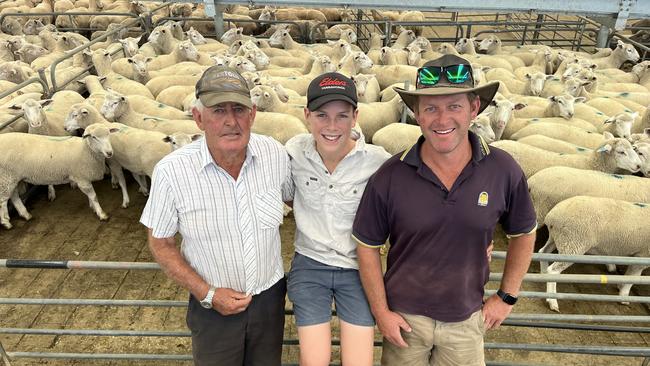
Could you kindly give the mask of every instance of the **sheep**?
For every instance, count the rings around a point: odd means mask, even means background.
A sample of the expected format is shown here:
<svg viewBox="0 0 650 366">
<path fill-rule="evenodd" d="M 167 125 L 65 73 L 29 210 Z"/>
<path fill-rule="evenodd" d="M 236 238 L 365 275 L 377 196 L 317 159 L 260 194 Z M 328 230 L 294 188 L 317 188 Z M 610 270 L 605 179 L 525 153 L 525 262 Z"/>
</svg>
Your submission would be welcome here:
<svg viewBox="0 0 650 366">
<path fill-rule="evenodd" d="M 650 144 L 650 128 L 646 128 L 642 133 L 632 133 L 628 139 L 629 140 L 634 144 L 641 142 L 649 142 Z"/>
<path fill-rule="evenodd" d="M 189 134 L 201 133 L 199 129 L 194 121 L 184 119 L 180 120 L 162 119 L 145 115 L 134 111 L 130 104 L 129 97 L 113 92 L 110 92 L 105 95 L 104 101 L 100 109 L 100 113 L 108 120 L 122 123 L 132 127 L 161 132 L 167 134 L 172 134 L 176 132 L 183 132 Z"/>
<path fill-rule="evenodd" d="M 376 145 L 381 146 L 390 154 L 394 155 L 403 151 L 414 145 L 422 134 L 420 127 L 403 123 L 393 122 L 381 128 L 375 132 L 372 139 L 372 143 Z"/>
<path fill-rule="evenodd" d="M 443 42 L 438 46 L 437 51 L 441 54 L 452 54 L 460 56 L 466 59 L 472 63 L 480 63 L 481 65 L 488 66 L 494 68 L 501 68 L 511 72 L 513 72 L 514 68 L 512 64 L 507 61 L 499 56 L 481 55 L 460 55 L 455 46 L 447 42 Z"/>
<path fill-rule="evenodd" d="M 183 61 L 191 61 L 198 62 L 199 58 L 199 54 L 198 51 L 190 41 L 183 41 L 178 43 L 178 44 L 170 54 L 157 56 L 151 61 L 149 63 L 148 67 L 150 71 L 162 69 L 176 64 Z"/>
<path fill-rule="evenodd" d="M 401 49 L 396 49 L 389 47 L 382 47 L 380 50 L 380 55 L 379 59 L 381 65 L 404 65 L 411 64 L 408 60 L 409 53 Z"/>
<path fill-rule="evenodd" d="M 642 162 L 640 172 L 646 177 L 650 177 L 650 140 L 645 140 L 645 142 L 637 142 L 633 144 L 634 148 Z"/>
<path fill-rule="evenodd" d="M 594 150 L 589 149 L 573 144 L 560 140 L 541 135 L 531 135 L 519 139 L 518 142 L 526 144 L 545 150 L 557 153 L 566 154 L 580 154 L 582 155 L 589 154 Z"/>
<path fill-rule="evenodd" d="M 357 119 L 357 123 L 360 127 L 364 134 L 366 142 L 370 143 L 375 132 L 381 128 L 400 119 L 404 104 L 399 96 L 395 96 L 393 99 L 387 102 L 362 103 L 358 103 L 357 107 L 359 111 Z"/>
<path fill-rule="evenodd" d="M 520 79 L 524 79 L 528 75 L 533 74 L 538 72 L 544 74 L 549 67 L 547 65 L 551 62 L 552 58 L 552 54 L 550 48 L 544 50 L 534 51 L 532 52 L 535 54 L 533 62 L 530 66 L 521 67 L 514 69 L 515 75 Z"/>
<path fill-rule="evenodd" d="M 650 257 L 650 250 L 648 244 L 650 240 L 650 230 L 645 222 L 650 210 L 650 203 L 636 203 L 608 198 L 600 198 L 585 196 L 575 196 L 559 203 L 546 215 L 546 222 L 549 232 L 549 237 L 546 243 L 538 252 L 543 253 L 552 253 L 556 248 L 559 254 L 572 255 L 592 254 L 596 255 L 619 256 Z M 550 265 L 546 262 L 540 262 L 540 273 L 560 274 L 573 264 L 569 262 L 555 262 Z M 639 276 L 648 265 L 629 265 L 624 275 L 633 276 Z M 619 296 L 629 296 L 631 284 L 619 285 Z M 559 312 L 559 307 L 557 299 L 547 299 L 550 309 Z M 547 293 L 556 293 L 556 282 L 548 282 L 547 287 Z"/>
<path fill-rule="evenodd" d="M 398 50 L 402 50 L 405 48 L 412 42 L 417 38 L 416 34 L 411 30 L 403 29 L 399 34 L 396 40 L 391 46 L 392 49 Z"/>
<path fill-rule="evenodd" d="M 342 74 L 350 77 L 357 74 L 361 72 L 361 70 L 372 68 L 373 64 L 371 59 L 361 51 L 355 51 L 346 55 L 341 61 L 338 66 L 338 72 Z M 379 88 L 378 81 L 376 87 Z"/>
<path fill-rule="evenodd" d="M 598 132 L 598 128 L 591 123 L 577 118 L 566 119 L 557 117 L 543 117 L 541 118 L 513 118 L 507 125 L 502 135 L 503 138 L 509 139 L 518 131 L 527 126 L 540 123 L 549 124 L 559 124 L 559 125 L 576 127 L 585 131 L 594 133 Z"/>
<path fill-rule="evenodd" d="M 605 120 L 599 128 L 599 132 L 603 132 L 606 131 L 617 137 L 628 138 L 630 137 L 631 131 L 632 126 L 637 115 L 636 112 L 632 114 L 624 112 L 611 117 Z"/>
<path fill-rule="evenodd" d="M 310 73 L 302 76 L 286 78 L 287 77 L 270 77 L 269 80 L 273 82 L 277 82 L 285 88 L 292 90 L 301 95 L 306 95 L 307 89 L 310 82 L 317 76 L 323 73 L 336 71 L 336 66 L 332 64 L 330 58 L 326 56 L 314 56 L 316 59 Z"/>
<path fill-rule="evenodd" d="M 399 22 L 425 22 L 426 20 L 425 15 L 420 11 L 405 11 L 399 14 Z M 417 26 L 413 25 L 407 26 L 402 26 L 398 26 L 402 29 L 413 31 L 416 36 L 421 36 L 423 32 L 423 26 Z"/>
<path fill-rule="evenodd" d="M 509 138 L 516 140 L 531 135 L 538 134 L 572 143 L 579 146 L 583 146 L 587 148 L 594 149 L 601 145 L 603 141 L 603 136 L 600 134 L 586 131 L 580 128 L 556 123 L 547 123 L 541 122 L 528 125 L 515 133 Z"/>
<path fill-rule="evenodd" d="M 497 55 L 505 60 L 512 65 L 513 70 L 525 66 L 524 60 L 523 62 L 522 59 L 505 52 L 501 48 L 502 44 L 500 39 L 494 35 L 490 35 L 479 43 L 479 51 L 483 51 L 489 55 Z"/>
<path fill-rule="evenodd" d="M 573 196 L 584 195 L 595 197 L 604 197 L 635 202 L 650 202 L 650 179 L 628 175 L 612 174 L 596 171 L 557 166 L 543 169 L 528 179 L 529 191 L 534 204 L 537 217 L 537 222 L 540 227 L 544 225 L 547 213 L 558 203 Z"/>
<path fill-rule="evenodd" d="M 469 130 L 481 137 L 485 140 L 486 143 L 490 143 L 497 140 L 496 135 L 492 127 L 490 119 L 490 113 L 484 112 L 471 121 L 470 125 Z"/>
<path fill-rule="evenodd" d="M 163 25 L 154 28 L 148 38 L 148 42 L 140 47 L 140 53 L 152 57 L 159 55 L 171 54 L 178 44 L 180 42 L 173 37 L 171 30 Z"/>
<path fill-rule="evenodd" d="M 107 161 L 111 172 L 121 189 L 123 197 L 122 207 L 127 208 L 130 201 L 122 168 L 130 171 L 138 183 L 140 192 L 147 196 L 148 192 L 147 184 L 145 176 L 152 176 L 155 165 L 166 155 L 174 150 L 202 137 L 204 135 L 198 133 L 190 136 L 182 133 L 176 133 L 170 136 L 156 131 L 150 131 L 134 128 L 118 123 L 111 123 L 106 126 L 118 131 L 110 135 L 110 141 L 113 148 L 113 157 Z"/>
<path fill-rule="evenodd" d="M 99 77 L 105 77 L 104 85 L 126 95 L 140 95 L 151 99 L 155 99 L 151 92 L 143 85 L 114 72 L 111 68 L 111 54 L 105 50 L 101 48 L 92 52 L 92 61 Z"/>
<path fill-rule="evenodd" d="M 625 139 L 614 137 L 606 131 L 603 135 L 605 140 L 600 146 L 588 155 L 568 154 L 558 154 L 516 141 L 504 140 L 494 142 L 492 145 L 509 153 L 518 163 L 522 168 L 527 178 L 545 168 L 552 166 L 568 166 L 580 169 L 586 169 L 602 171 L 608 173 L 614 173 L 621 169 L 636 173 L 640 168 L 641 162 L 630 142 Z"/>
<path fill-rule="evenodd" d="M 380 91 L 378 82 L 377 82 L 374 74 L 357 74 L 355 75 L 351 75 L 351 78 L 354 82 L 356 87 L 358 100 L 360 102 L 366 103 L 377 102 L 379 101 L 379 95 Z"/>
<path fill-rule="evenodd" d="M 644 113 L 642 117 L 633 123 L 631 130 L 632 133 L 639 133 L 643 132 L 648 128 L 650 128 L 650 108 L 647 108 Z"/>
<path fill-rule="evenodd" d="M 307 128 L 307 123 L 304 116 L 303 106 L 285 104 L 279 99 L 275 91 L 269 86 L 260 85 L 254 87 L 250 92 L 252 102 L 257 106 L 258 111 L 264 111 L 282 113 L 295 117 L 303 122 Z"/>
<path fill-rule="evenodd" d="M 630 61 L 634 63 L 638 62 L 640 58 L 639 54 L 633 45 L 624 43 L 618 39 L 616 47 L 610 56 L 591 60 L 601 69 L 612 68 L 617 69 L 621 67 L 625 61 Z"/>
<path fill-rule="evenodd" d="M 200 78 L 203 72 L 199 73 L 195 73 L 187 75 L 161 76 L 155 77 L 148 81 L 145 85 L 154 96 L 158 96 L 162 91 L 171 86 L 176 85 L 195 85 Z"/>
<path fill-rule="evenodd" d="M 497 140 L 501 139 L 508 125 L 514 118 L 514 111 L 527 107 L 526 104 L 520 103 L 515 103 L 506 98 L 497 97 L 492 100 L 488 109 L 490 109 L 489 118 L 495 135 L 495 139 Z M 510 133 L 505 136 L 509 137 Z"/>
<path fill-rule="evenodd" d="M 269 136 L 275 139 L 283 145 L 291 138 L 296 135 L 309 132 L 301 120 L 297 119 L 298 118 L 283 113 L 265 112 L 257 112 L 251 132 L 268 136 Z"/>
<path fill-rule="evenodd" d="M 112 157 L 113 153 L 108 134 L 114 131 L 100 124 L 88 126 L 82 138 L 74 137 L 67 137 L 55 139 L 51 137 L 30 134 L 10 133 L 0 135 L 0 146 L 4 146 L 0 158 L 0 222 L 7 230 L 12 228 L 8 212 L 8 200 L 10 199 L 20 216 L 29 221 L 31 216 L 23 204 L 16 189 L 17 185 L 22 181 L 32 184 L 43 185 L 73 183 L 88 197 L 90 205 L 101 221 L 109 218 L 99 204 L 91 182 L 103 179 L 105 168 L 105 159 Z"/>
<path fill-rule="evenodd" d="M 93 106 L 84 102 L 72 105 L 69 110 L 64 122 L 64 128 L 67 133 L 74 136 L 80 136 L 88 125 L 99 123 L 107 124 L 111 123 Z"/>
<path fill-rule="evenodd" d="M 22 109 L 24 112 L 24 117 L 28 122 L 30 126 L 29 133 L 54 136 L 67 136 L 68 134 L 64 128 L 64 120 L 68 109 L 71 105 L 84 101 L 83 97 L 77 93 L 72 91 L 59 91 L 53 95 L 51 99 L 39 101 L 28 99 L 23 102 L 22 105 L 14 105 L 9 108 L 16 109 Z M 47 106 L 45 110 L 42 107 Z"/>
<path fill-rule="evenodd" d="M 405 81 L 409 81 L 411 85 L 415 85 L 417 69 L 417 67 L 406 65 L 375 65 L 360 71 L 367 74 L 374 74 L 378 82 L 381 89 L 383 90 L 395 83 L 402 83 Z"/>
<path fill-rule="evenodd" d="M 37 58 L 46 55 L 50 53 L 50 51 L 43 47 L 39 45 L 31 44 L 24 44 L 21 48 L 16 51 L 15 50 L 15 54 L 19 56 L 21 61 L 26 62 L 24 63 L 30 64 Z"/>
<path fill-rule="evenodd" d="M 132 106 L 135 111 L 146 115 L 163 119 L 191 119 L 191 115 L 182 111 L 151 99 L 140 95 L 129 95 Z M 108 91 L 103 88 L 102 83 L 105 79 L 93 75 L 89 75 L 82 79 L 79 83 L 84 84 L 90 95 L 86 100 L 87 103 L 99 109 L 103 103 L 104 98 Z"/>
</svg>

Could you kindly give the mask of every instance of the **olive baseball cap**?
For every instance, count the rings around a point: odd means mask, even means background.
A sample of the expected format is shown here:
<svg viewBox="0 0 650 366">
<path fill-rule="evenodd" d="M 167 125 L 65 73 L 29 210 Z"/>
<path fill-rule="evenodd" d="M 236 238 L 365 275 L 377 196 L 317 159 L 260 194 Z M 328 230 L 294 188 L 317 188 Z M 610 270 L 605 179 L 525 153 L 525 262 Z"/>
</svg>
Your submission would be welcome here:
<svg viewBox="0 0 650 366">
<path fill-rule="evenodd" d="M 205 107 L 211 107 L 221 103 L 232 102 L 240 104 L 252 109 L 253 104 L 250 95 L 250 91 L 246 80 L 236 69 L 224 66 L 212 66 L 206 70 L 198 81 L 195 88 L 195 95 Z"/>
<path fill-rule="evenodd" d="M 353 80 L 339 73 L 333 72 L 329 72 L 321 75 L 312 80 L 308 87 L 307 94 L 307 109 L 313 111 L 325 104 L 332 101 L 341 100 L 352 104 L 355 109 L 357 106 L 357 91 Z"/>
</svg>

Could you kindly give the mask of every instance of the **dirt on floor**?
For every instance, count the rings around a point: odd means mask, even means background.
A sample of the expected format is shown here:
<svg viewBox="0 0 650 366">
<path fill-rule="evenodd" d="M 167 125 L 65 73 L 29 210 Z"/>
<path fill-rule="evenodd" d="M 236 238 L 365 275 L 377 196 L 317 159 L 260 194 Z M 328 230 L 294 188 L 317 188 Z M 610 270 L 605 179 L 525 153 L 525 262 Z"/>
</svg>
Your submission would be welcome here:
<svg viewBox="0 0 650 366">
<path fill-rule="evenodd" d="M 100 222 L 89 207 L 87 198 L 79 191 L 66 186 L 57 186 L 57 200 L 48 203 L 45 190 L 34 196 L 27 205 L 34 218 L 29 223 L 12 214 L 13 230 L 0 229 L 0 259 L 33 259 L 153 262 L 146 241 L 145 228 L 137 221 L 147 199 L 137 192 L 136 184 L 130 182 L 131 207 L 121 208 L 121 193 L 112 189 L 109 180 L 94 183 L 101 206 L 111 216 L 107 222 Z M 0 298 L 131 299 L 174 300 L 187 301 L 188 293 L 171 282 L 160 270 L 101 270 L 13 269 L 0 268 Z M 154 307 L 0 305 L 0 328 L 91 329 L 186 331 L 184 307 Z M 191 346 L 187 337 L 115 337 L 0 334 L 0 341 L 8 352 L 99 353 L 175 354 L 190 355 Z M 617 333 L 504 326 L 487 334 L 486 343 L 586 345 L 648 347 L 650 335 L 634 333 Z M 551 365 L 640 365 L 643 360 L 639 358 L 582 355 L 502 350 L 487 350 L 486 355 L 488 361 L 515 361 L 523 363 Z M 615 303 L 562 301 L 559 307 L 564 314 L 590 314 L 649 315 L 644 305 L 634 304 L 626 306 Z M 11 365 L 177 365 L 190 363 L 181 361 L 88 360 L 13 358 Z M 294 219 L 289 214 L 281 228 L 283 257 L 286 270 L 293 254 Z M 570 292 L 616 294 L 615 286 L 558 284 L 558 292 Z M 522 299 L 515 309 L 517 313 L 551 314 L 543 299 Z M 567 273 L 604 273 L 604 266 L 585 265 L 571 267 Z M 297 363 L 297 346 L 284 346 L 284 362 Z M 295 340 L 297 336 L 292 316 L 287 316 L 285 338 Z M 526 283 L 523 289 L 531 291 L 544 291 L 544 284 Z M 493 260 L 493 271 L 501 271 L 503 261 Z M 339 363 L 338 348 L 333 348 L 333 363 Z M 538 265 L 533 264 L 530 271 L 538 273 Z M 375 354 L 378 363 L 381 350 L 377 347 Z M 497 249 L 505 249 L 503 242 L 497 242 Z M 488 288 L 495 288 L 496 283 L 490 283 Z M 332 327 L 337 330 L 336 321 Z"/>
</svg>

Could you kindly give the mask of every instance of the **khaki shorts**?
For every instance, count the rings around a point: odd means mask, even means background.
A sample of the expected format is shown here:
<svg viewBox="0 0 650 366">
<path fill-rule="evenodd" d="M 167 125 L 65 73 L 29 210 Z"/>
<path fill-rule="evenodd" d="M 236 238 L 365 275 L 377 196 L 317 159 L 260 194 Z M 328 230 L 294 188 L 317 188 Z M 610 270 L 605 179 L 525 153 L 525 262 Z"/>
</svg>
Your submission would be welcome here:
<svg viewBox="0 0 650 366">
<path fill-rule="evenodd" d="M 390 343 L 387 339 L 383 340 L 382 366 L 485 366 L 483 337 L 485 333 L 484 320 L 482 311 L 480 310 L 471 315 L 469 319 L 459 322 L 442 322 L 423 316 L 400 313 L 412 328 L 411 332 L 402 331 L 402 337 L 409 346 L 408 348 L 400 348 Z"/>
</svg>

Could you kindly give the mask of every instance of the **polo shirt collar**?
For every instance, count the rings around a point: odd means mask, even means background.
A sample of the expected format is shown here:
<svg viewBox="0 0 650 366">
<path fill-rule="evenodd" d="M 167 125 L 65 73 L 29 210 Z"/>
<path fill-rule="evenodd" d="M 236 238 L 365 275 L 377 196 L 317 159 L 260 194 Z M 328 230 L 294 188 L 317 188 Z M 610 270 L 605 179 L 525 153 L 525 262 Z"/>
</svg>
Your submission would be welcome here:
<svg viewBox="0 0 650 366">
<path fill-rule="evenodd" d="M 472 150 L 472 163 L 477 164 L 491 152 L 488 145 L 483 138 L 475 134 L 471 131 L 468 131 L 469 139 Z M 419 137 L 418 141 L 401 155 L 400 160 L 414 167 L 418 167 L 423 163 L 420 152 L 425 139 L 423 135 Z"/>
<path fill-rule="evenodd" d="M 204 169 L 211 164 L 218 167 L 219 166 L 214 160 L 209 150 L 207 143 L 207 139 L 205 137 L 201 139 L 199 153 L 199 160 L 200 162 L 199 167 L 199 171 Z M 251 143 L 254 137 L 251 135 L 247 148 L 245 162 L 249 161 L 254 157 L 258 156 L 259 152 L 256 147 L 255 144 Z"/>
<path fill-rule="evenodd" d="M 320 155 L 316 149 L 314 137 L 309 133 L 309 137 L 310 138 L 306 139 L 306 143 L 304 147 L 304 152 L 306 157 L 313 161 L 323 161 Z M 365 153 L 367 145 L 365 142 L 365 136 L 360 132 L 360 136 L 357 140 L 354 147 L 344 158 L 351 156 L 359 152 Z"/>
</svg>

